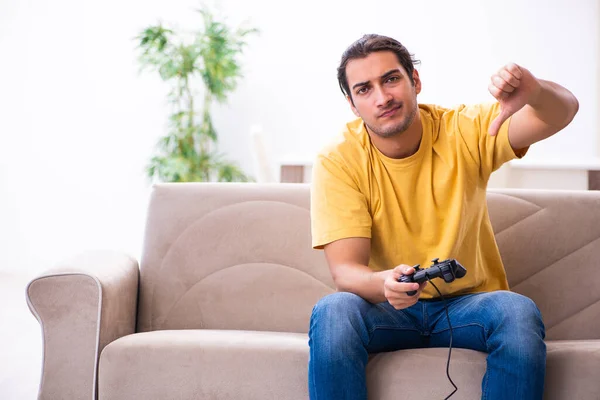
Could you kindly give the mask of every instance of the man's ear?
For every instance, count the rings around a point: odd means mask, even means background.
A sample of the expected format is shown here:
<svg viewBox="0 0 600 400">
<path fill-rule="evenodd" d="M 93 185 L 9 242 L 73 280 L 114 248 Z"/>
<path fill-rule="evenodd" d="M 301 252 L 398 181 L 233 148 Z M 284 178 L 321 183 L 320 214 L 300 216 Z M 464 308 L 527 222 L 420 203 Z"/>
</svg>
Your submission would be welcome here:
<svg viewBox="0 0 600 400">
<path fill-rule="evenodd" d="M 356 117 L 360 117 L 360 115 L 354 105 L 350 96 L 346 95 L 346 99 L 348 102 L 350 106 L 353 113 L 354 113 Z"/>
<path fill-rule="evenodd" d="M 422 86 L 422 85 L 418 71 L 415 69 L 413 69 L 413 75 L 412 73 L 414 85 L 416 94 L 418 94 L 421 92 Z"/>
</svg>

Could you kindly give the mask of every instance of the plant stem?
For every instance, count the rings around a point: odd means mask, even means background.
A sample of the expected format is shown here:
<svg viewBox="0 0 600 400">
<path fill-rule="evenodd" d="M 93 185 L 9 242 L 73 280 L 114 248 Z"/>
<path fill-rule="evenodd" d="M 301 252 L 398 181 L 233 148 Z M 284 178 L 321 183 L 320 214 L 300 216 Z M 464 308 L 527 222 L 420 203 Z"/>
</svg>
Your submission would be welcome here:
<svg viewBox="0 0 600 400">
<path fill-rule="evenodd" d="M 210 151 L 210 143 L 211 139 L 209 130 L 211 130 L 210 117 L 210 105 L 212 101 L 212 97 L 210 92 L 207 87 L 204 96 L 204 111 L 205 115 L 203 117 L 203 131 L 205 134 L 201 141 L 202 149 L 202 153 L 207 155 Z M 207 162 L 204 167 L 204 175 L 206 180 L 210 180 L 210 166 Z"/>
<path fill-rule="evenodd" d="M 187 140 L 190 149 L 195 149 L 194 142 L 194 129 L 195 125 L 194 116 L 194 100 L 189 84 L 189 80 L 187 74 L 184 78 L 184 88 L 188 98 L 188 136 Z"/>
</svg>

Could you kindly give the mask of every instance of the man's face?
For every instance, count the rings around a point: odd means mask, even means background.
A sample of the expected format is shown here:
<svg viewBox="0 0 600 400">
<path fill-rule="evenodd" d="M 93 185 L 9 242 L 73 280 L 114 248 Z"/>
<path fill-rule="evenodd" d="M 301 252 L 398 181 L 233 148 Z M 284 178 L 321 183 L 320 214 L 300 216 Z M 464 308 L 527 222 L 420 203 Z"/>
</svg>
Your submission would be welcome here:
<svg viewBox="0 0 600 400">
<path fill-rule="evenodd" d="M 366 58 L 350 60 L 346 67 L 346 74 L 353 102 L 348 98 L 352 110 L 357 116 L 361 117 L 371 132 L 381 137 L 388 138 L 399 134 L 407 130 L 411 125 L 418 110 L 416 95 L 421 92 L 421 84 L 417 70 L 413 72 L 414 86 L 411 82 L 407 73 L 393 52 L 383 51 L 369 54 Z"/>
</svg>

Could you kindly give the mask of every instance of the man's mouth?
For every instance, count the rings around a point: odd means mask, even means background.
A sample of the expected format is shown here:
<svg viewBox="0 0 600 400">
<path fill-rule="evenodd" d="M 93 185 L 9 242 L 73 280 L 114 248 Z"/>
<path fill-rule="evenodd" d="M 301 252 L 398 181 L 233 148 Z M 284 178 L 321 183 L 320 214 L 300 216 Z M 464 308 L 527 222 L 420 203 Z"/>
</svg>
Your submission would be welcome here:
<svg viewBox="0 0 600 400">
<path fill-rule="evenodd" d="M 379 115 L 379 118 L 385 118 L 394 115 L 402 106 L 402 104 L 398 104 L 400 105 L 396 105 L 390 109 Z"/>
</svg>

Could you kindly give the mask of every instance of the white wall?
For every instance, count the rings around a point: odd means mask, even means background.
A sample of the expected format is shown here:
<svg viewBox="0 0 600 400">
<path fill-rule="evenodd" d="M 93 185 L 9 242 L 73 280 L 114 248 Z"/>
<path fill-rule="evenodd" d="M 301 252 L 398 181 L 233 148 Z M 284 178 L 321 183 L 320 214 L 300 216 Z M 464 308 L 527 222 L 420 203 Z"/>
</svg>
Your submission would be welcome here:
<svg viewBox="0 0 600 400">
<path fill-rule="evenodd" d="M 40 271 L 69 255 L 88 248 L 114 248 L 139 256 L 149 187 L 142 171 L 157 138 L 164 132 L 167 109 L 165 99 L 166 88 L 152 75 L 137 75 L 133 37 L 145 26 L 161 19 L 189 28 L 200 21 L 192 11 L 197 1 L 121 1 L 87 2 L 71 0 L 42 1 L 3 0 L 0 4 L 0 270 Z M 263 126 L 274 169 L 276 158 L 291 153 L 310 156 L 352 116 L 337 86 L 336 67 L 343 49 L 364 33 L 383 33 L 400 39 L 422 62 L 420 71 L 424 86 L 420 101 L 449 105 L 492 99 L 486 91 L 490 74 L 510 60 L 529 68 L 537 76 L 559 82 L 573 91 L 580 100 L 580 111 L 575 121 L 563 132 L 531 149 L 529 157 L 591 158 L 598 155 L 599 63 L 599 6 L 597 0 L 503 1 L 501 5 L 481 0 L 433 1 L 315 1 L 288 2 L 224 0 L 217 5 L 235 23 L 248 18 L 262 33 L 252 39 L 245 60 L 245 78 L 227 104 L 214 107 L 215 122 L 221 136 L 221 149 L 250 171 L 252 167 L 248 133 L 253 123 Z"/>
<path fill-rule="evenodd" d="M 420 71 L 424 87 L 419 101 L 447 105 L 492 100 L 487 90 L 490 75 L 507 62 L 514 61 L 528 68 L 537 76 L 556 81 L 571 89 L 580 99 L 581 111 L 568 130 L 531 149 L 529 156 L 594 157 L 596 153 L 598 94 L 598 2 L 594 0 L 504 1 L 500 8 L 496 2 L 478 1 L 378 1 L 366 8 L 365 1 L 333 2 L 310 1 L 281 5 L 271 12 L 257 13 L 254 18 L 265 31 L 248 59 L 248 79 L 221 114 L 224 131 L 234 130 L 238 123 L 262 122 L 274 153 L 313 153 L 325 139 L 340 130 L 342 120 L 353 117 L 338 89 L 335 72 L 341 53 L 349 43 L 364 33 L 377 32 L 397 37 L 422 61 Z M 223 140 L 223 144 L 239 158 L 244 157 L 244 150 L 237 146 L 232 134 Z M 262 9 L 268 1 L 252 2 L 254 9 Z M 228 119 L 231 111 L 235 112 L 236 119 Z"/>
</svg>

